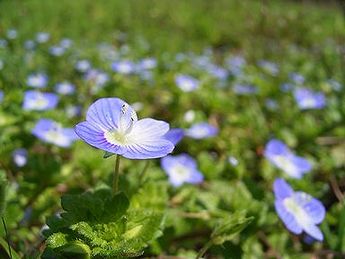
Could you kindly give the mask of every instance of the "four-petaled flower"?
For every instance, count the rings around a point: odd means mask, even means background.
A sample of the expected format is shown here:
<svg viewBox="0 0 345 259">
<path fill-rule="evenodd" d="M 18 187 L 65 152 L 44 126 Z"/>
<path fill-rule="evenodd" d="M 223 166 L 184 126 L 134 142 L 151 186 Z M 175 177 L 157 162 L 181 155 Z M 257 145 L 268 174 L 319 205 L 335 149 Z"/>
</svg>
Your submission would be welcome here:
<svg viewBox="0 0 345 259">
<path fill-rule="evenodd" d="M 194 159 L 187 154 L 179 154 L 181 155 L 173 156 L 169 155 L 161 159 L 161 165 L 163 169 L 169 177 L 169 182 L 175 187 L 181 186 L 184 183 L 198 184 L 202 182 L 204 178 L 201 172 L 197 170 L 197 165 Z"/>
<path fill-rule="evenodd" d="M 264 153 L 265 157 L 273 164 L 277 167 L 281 169 L 290 176 L 296 178 L 301 178 L 305 173 L 309 172 L 312 168 L 311 163 L 307 160 L 292 153 L 292 151 L 282 142 L 280 140 L 272 139 L 266 145 Z"/>
<path fill-rule="evenodd" d="M 88 109 L 86 117 L 86 121 L 80 123 L 76 125 L 75 130 L 79 137 L 89 144 L 97 148 L 132 159 L 146 159 L 163 157 L 172 152 L 174 148 L 173 143 L 166 139 L 165 135 L 169 130 L 169 124 L 163 121 L 160 121 L 149 118 L 138 120 L 136 113 L 126 102 L 118 98 L 102 98 L 93 103 Z"/>
<path fill-rule="evenodd" d="M 325 95 L 321 92 L 317 92 L 307 88 L 297 88 L 294 92 L 294 97 L 296 101 L 298 106 L 301 110 L 310 109 L 322 109 L 326 104 Z"/>
<path fill-rule="evenodd" d="M 199 80 L 198 80 L 191 76 L 181 74 L 177 74 L 179 75 L 176 75 L 175 80 L 176 85 L 183 91 L 186 92 L 190 92 L 196 90 L 199 86 Z"/>
<path fill-rule="evenodd" d="M 40 119 L 37 123 L 32 131 L 32 134 L 44 141 L 48 143 L 51 143 L 56 145 L 60 147 L 69 147 L 74 141 L 78 139 L 78 138 L 73 129 L 71 128 L 63 128 L 60 124 L 55 122 L 55 121 L 48 119 Z"/>
<path fill-rule="evenodd" d="M 42 93 L 38 91 L 30 90 L 25 92 L 23 107 L 24 110 L 37 110 L 41 111 L 46 110 L 53 109 L 57 106 L 58 102 L 59 99 L 57 95 L 53 93 Z"/>
<path fill-rule="evenodd" d="M 294 192 L 292 188 L 282 179 L 276 179 L 273 186 L 275 197 L 275 208 L 279 217 L 283 222 L 287 229 L 295 234 L 301 234 L 303 230 L 309 235 L 317 240 L 322 241 L 323 237 L 322 233 L 316 225 L 321 223 L 325 216 L 325 209 L 322 203 L 308 194 L 300 191 Z"/>
<path fill-rule="evenodd" d="M 200 139 L 212 137 L 218 134 L 218 129 L 214 126 L 210 124 L 205 122 L 200 122 L 202 123 L 197 123 L 185 131 L 186 136 L 196 139 Z"/>
</svg>

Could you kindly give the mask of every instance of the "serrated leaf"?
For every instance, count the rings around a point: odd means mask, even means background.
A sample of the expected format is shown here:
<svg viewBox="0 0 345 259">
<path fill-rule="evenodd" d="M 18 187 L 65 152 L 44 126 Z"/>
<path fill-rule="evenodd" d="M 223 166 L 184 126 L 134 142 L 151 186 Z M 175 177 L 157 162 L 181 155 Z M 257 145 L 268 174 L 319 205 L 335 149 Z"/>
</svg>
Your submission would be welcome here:
<svg viewBox="0 0 345 259">
<path fill-rule="evenodd" d="M 220 245 L 227 241 L 231 240 L 245 228 L 253 219 L 253 217 L 246 218 L 242 213 L 238 213 L 232 215 L 227 218 L 221 219 L 211 235 L 212 242 L 216 245 Z"/>
<path fill-rule="evenodd" d="M 73 241 L 61 247 L 57 250 L 64 258 L 86 259 L 92 258 L 91 257 L 91 251 L 88 245 L 85 244 L 79 241 Z"/>
<path fill-rule="evenodd" d="M 62 233 L 58 232 L 60 233 L 55 233 L 48 237 L 47 242 L 49 247 L 52 248 L 57 248 L 66 245 L 68 243 L 67 236 L 69 235 Z"/>
<path fill-rule="evenodd" d="M 116 221 L 125 214 L 129 206 L 129 201 L 125 194 L 121 192 L 113 196 L 105 202 L 105 208 L 104 212 L 102 216 L 102 222 L 112 222 Z"/>
</svg>

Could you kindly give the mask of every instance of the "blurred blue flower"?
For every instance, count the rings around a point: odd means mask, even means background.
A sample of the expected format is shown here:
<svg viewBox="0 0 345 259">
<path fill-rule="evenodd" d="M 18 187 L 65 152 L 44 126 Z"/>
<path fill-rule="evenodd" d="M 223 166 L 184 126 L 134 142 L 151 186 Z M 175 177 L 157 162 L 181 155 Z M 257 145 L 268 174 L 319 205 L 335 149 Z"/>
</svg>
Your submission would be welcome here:
<svg viewBox="0 0 345 259">
<path fill-rule="evenodd" d="M 8 42 L 4 39 L 0 39 L 0 48 L 6 48 L 8 44 Z"/>
<path fill-rule="evenodd" d="M 126 102 L 118 98 L 102 98 L 93 103 L 88 109 L 86 117 L 86 121 L 80 123 L 76 125 L 75 130 L 79 137 L 89 144 L 95 147 L 106 151 L 112 153 L 118 154 L 131 159 L 146 159 L 163 157 L 172 152 L 174 145 L 163 136 L 169 131 L 169 124 L 163 121 L 160 121 L 149 118 L 138 120 L 136 113 Z"/>
<path fill-rule="evenodd" d="M 260 60 L 258 63 L 259 66 L 264 70 L 272 75 L 276 76 L 279 72 L 279 66 L 275 63 L 268 61 L 264 60 Z"/>
<path fill-rule="evenodd" d="M 84 73 L 90 69 L 91 69 L 91 63 L 87 60 L 80 60 L 76 62 L 75 67 L 76 70 L 82 73 Z"/>
<path fill-rule="evenodd" d="M 0 70 L 2 70 L 4 66 L 4 62 L 0 59 Z"/>
<path fill-rule="evenodd" d="M 343 87 L 342 84 L 341 84 L 337 81 L 333 79 L 330 79 L 326 81 L 331 85 L 332 89 L 338 92 L 342 90 Z"/>
<path fill-rule="evenodd" d="M 175 76 L 175 82 L 178 87 L 183 91 L 186 92 L 190 92 L 195 90 L 198 88 L 200 84 L 199 80 L 198 80 L 191 76 L 180 74 L 179 74 Z"/>
<path fill-rule="evenodd" d="M 305 80 L 304 76 L 298 73 L 290 73 L 289 76 L 290 80 L 294 82 L 296 84 L 301 85 L 303 84 Z"/>
<path fill-rule="evenodd" d="M 28 157 L 28 153 L 26 149 L 22 148 L 18 148 L 13 151 L 12 156 L 13 161 L 17 167 L 22 167 L 26 165 Z"/>
<path fill-rule="evenodd" d="M 292 188 L 287 184 L 285 180 L 279 178 L 274 181 L 273 187 L 275 196 L 275 208 L 278 215 L 288 230 L 295 234 L 301 234 L 303 230 L 309 235 L 317 240 L 322 241 L 323 239 L 323 235 L 319 228 L 316 225 L 321 223 L 325 217 L 325 208 L 321 202 L 308 194 L 300 191 L 294 192 Z"/>
<path fill-rule="evenodd" d="M 284 83 L 280 85 L 280 90 L 283 92 L 288 92 L 294 89 L 294 85 L 290 83 Z"/>
<path fill-rule="evenodd" d="M 7 38 L 12 40 L 17 38 L 18 32 L 17 34 L 17 30 L 13 29 L 9 29 L 6 34 Z"/>
<path fill-rule="evenodd" d="M 60 46 L 66 49 L 70 48 L 72 45 L 73 41 L 71 39 L 65 38 L 61 40 L 59 44 Z"/>
<path fill-rule="evenodd" d="M 65 81 L 66 82 L 57 83 L 55 86 L 55 91 L 60 94 L 65 95 L 70 95 L 74 93 L 75 91 L 75 87 L 72 83 Z"/>
<path fill-rule="evenodd" d="M 82 107 L 77 105 L 69 105 L 71 106 L 67 106 L 65 110 L 66 114 L 66 115 L 68 118 L 72 118 L 78 116 L 80 116 L 82 111 Z"/>
<path fill-rule="evenodd" d="M 30 90 L 25 92 L 23 104 L 23 109 L 26 110 L 40 110 L 38 111 L 53 109 L 56 107 L 58 103 L 58 99 L 59 99 L 57 95 L 53 93 L 42 93 L 38 91 Z"/>
<path fill-rule="evenodd" d="M 49 53 L 53 56 L 59 57 L 63 55 L 65 53 L 66 49 L 64 47 L 57 45 L 53 45 L 55 46 L 51 46 L 49 49 Z"/>
<path fill-rule="evenodd" d="M 136 69 L 136 65 L 134 62 L 127 60 L 123 60 L 119 61 L 113 62 L 111 66 L 113 71 L 118 73 L 126 75 L 134 73 Z"/>
<path fill-rule="evenodd" d="M 267 108 L 268 109 L 273 111 L 277 109 L 278 108 L 278 104 L 276 100 L 268 98 L 268 99 L 265 100 L 265 105 Z"/>
<path fill-rule="evenodd" d="M 219 66 L 215 65 L 212 65 L 208 67 L 208 72 L 216 78 L 222 81 L 224 81 L 228 78 L 228 74 L 229 75 L 227 70 Z"/>
<path fill-rule="evenodd" d="M 200 122 L 202 123 L 197 123 L 192 125 L 190 128 L 185 131 L 186 136 L 196 139 L 202 139 L 212 137 L 218 134 L 218 129 L 214 126 L 210 124 L 205 122 Z"/>
<path fill-rule="evenodd" d="M 169 182 L 175 187 L 180 186 L 185 183 L 198 184 L 202 183 L 204 178 L 201 172 L 197 170 L 197 165 L 195 161 L 192 157 L 187 154 L 179 154 L 181 155 L 173 156 L 169 155 L 161 159 L 161 166 L 168 176 L 169 178 Z"/>
<path fill-rule="evenodd" d="M 265 157 L 274 165 L 285 172 L 290 176 L 294 178 L 301 178 L 305 173 L 309 172 L 312 168 L 311 163 L 307 160 L 292 153 L 292 152 L 281 140 L 271 139 L 266 145 L 264 153 Z"/>
<path fill-rule="evenodd" d="M 239 56 L 235 56 L 227 58 L 225 62 L 226 67 L 227 67 L 232 75 L 236 76 L 240 74 L 241 74 L 243 69 L 246 64 L 246 60 L 241 56 L 237 55 Z"/>
<path fill-rule="evenodd" d="M 296 88 L 294 92 L 294 96 L 298 106 L 301 110 L 308 109 L 321 109 L 326 106 L 326 102 L 325 95 L 321 92 L 317 92 L 307 88 Z"/>
<path fill-rule="evenodd" d="M 172 128 L 174 129 L 170 129 L 164 136 L 164 138 L 168 140 L 174 144 L 175 145 L 177 145 L 183 138 L 185 134 L 183 129 L 177 128 Z"/>
<path fill-rule="evenodd" d="M 238 165 L 239 162 L 237 158 L 233 156 L 229 156 L 228 158 L 228 162 L 233 166 L 234 166 L 234 167 Z"/>
<path fill-rule="evenodd" d="M 91 69 L 85 74 L 84 79 L 87 81 L 91 84 L 91 91 L 93 94 L 97 93 L 100 89 L 104 87 L 107 82 L 109 81 L 109 77 L 108 74 L 100 70 L 95 69 Z"/>
<path fill-rule="evenodd" d="M 146 70 L 150 70 L 156 68 L 157 64 L 157 60 L 154 58 L 145 58 L 138 62 L 138 63 L 136 67 L 137 70 L 139 71 Z"/>
<path fill-rule="evenodd" d="M 36 41 L 39 43 L 46 43 L 50 38 L 50 34 L 46 32 L 40 32 L 36 34 Z"/>
<path fill-rule="evenodd" d="M 67 147 L 71 146 L 74 141 L 78 139 L 78 136 L 77 136 L 72 128 L 63 128 L 60 124 L 55 122 L 55 121 L 48 119 L 40 119 L 36 124 L 33 130 L 32 129 L 32 134 L 34 135 L 45 142 L 53 144 L 60 147 Z"/>
<path fill-rule="evenodd" d="M 27 85 L 30 87 L 38 88 L 42 88 L 46 87 L 48 82 L 48 78 L 46 74 L 42 73 L 34 73 L 36 74 L 32 74 L 27 77 Z"/>
<path fill-rule="evenodd" d="M 247 95 L 256 94 L 258 91 L 257 87 L 250 85 L 239 84 L 235 84 L 233 87 L 233 91 L 238 95 Z"/>
<path fill-rule="evenodd" d="M 32 50 L 34 49 L 36 45 L 34 41 L 32 40 L 28 40 L 24 42 L 24 48 L 28 50 Z"/>
<path fill-rule="evenodd" d="M 4 97 L 4 93 L 1 89 L 0 91 L 0 103 L 3 101 Z"/>
</svg>

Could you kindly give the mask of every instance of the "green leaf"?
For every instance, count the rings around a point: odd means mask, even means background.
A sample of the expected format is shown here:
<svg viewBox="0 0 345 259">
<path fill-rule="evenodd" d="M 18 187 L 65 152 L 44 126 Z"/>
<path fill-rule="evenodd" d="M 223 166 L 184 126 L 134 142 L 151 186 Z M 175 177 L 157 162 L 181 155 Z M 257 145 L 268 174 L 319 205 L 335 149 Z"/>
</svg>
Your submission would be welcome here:
<svg viewBox="0 0 345 259">
<path fill-rule="evenodd" d="M 6 253 L 9 255 L 10 255 L 8 247 L 8 244 L 6 240 L 1 237 L 0 238 L 0 245 L 1 245 L 4 250 L 5 248 Z M 21 258 L 16 251 L 12 248 L 11 249 L 12 259 L 19 259 Z"/>
<path fill-rule="evenodd" d="M 221 219 L 211 235 L 212 242 L 216 245 L 220 245 L 227 241 L 231 240 L 243 230 L 253 219 L 253 217 L 246 218 L 243 214 L 244 213 L 237 213 L 225 218 Z"/>
<path fill-rule="evenodd" d="M 91 258 L 91 251 L 88 245 L 85 244 L 79 241 L 73 241 L 59 248 L 58 251 L 64 258 L 87 259 Z"/>
<path fill-rule="evenodd" d="M 339 221 L 339 249 L 341 252 L 345 252 L 345 206 L 343 206 L 343 207 L 340 214 Z"/>
<path fill-rule="evenodd" d="M 102 222 L 112 222 L 116 221 L 125 214 L 129 206 L 129 201 L 125 194 L 121 192 L 115 195 L 109 199 L 105 202 L 105 210 L 102 216 Z"/>
</svg>

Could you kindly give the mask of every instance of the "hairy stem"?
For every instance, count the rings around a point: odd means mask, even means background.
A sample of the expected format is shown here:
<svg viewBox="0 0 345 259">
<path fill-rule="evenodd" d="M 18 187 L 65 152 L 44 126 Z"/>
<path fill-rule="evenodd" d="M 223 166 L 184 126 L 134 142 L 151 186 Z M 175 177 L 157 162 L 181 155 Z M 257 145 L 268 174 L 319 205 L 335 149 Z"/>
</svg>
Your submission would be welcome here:
<svg viewBox="0 0 345 259">
<path fill-rule="evenodd" d="M 114 172 L 113 179 L 113 187 L 112 185 L 113 190 L 113 194 L 116 194 L 118 191 L 119 174 L 120 157 L 121 156 L 117 154 L 116 157 Z"/>
</svg>

